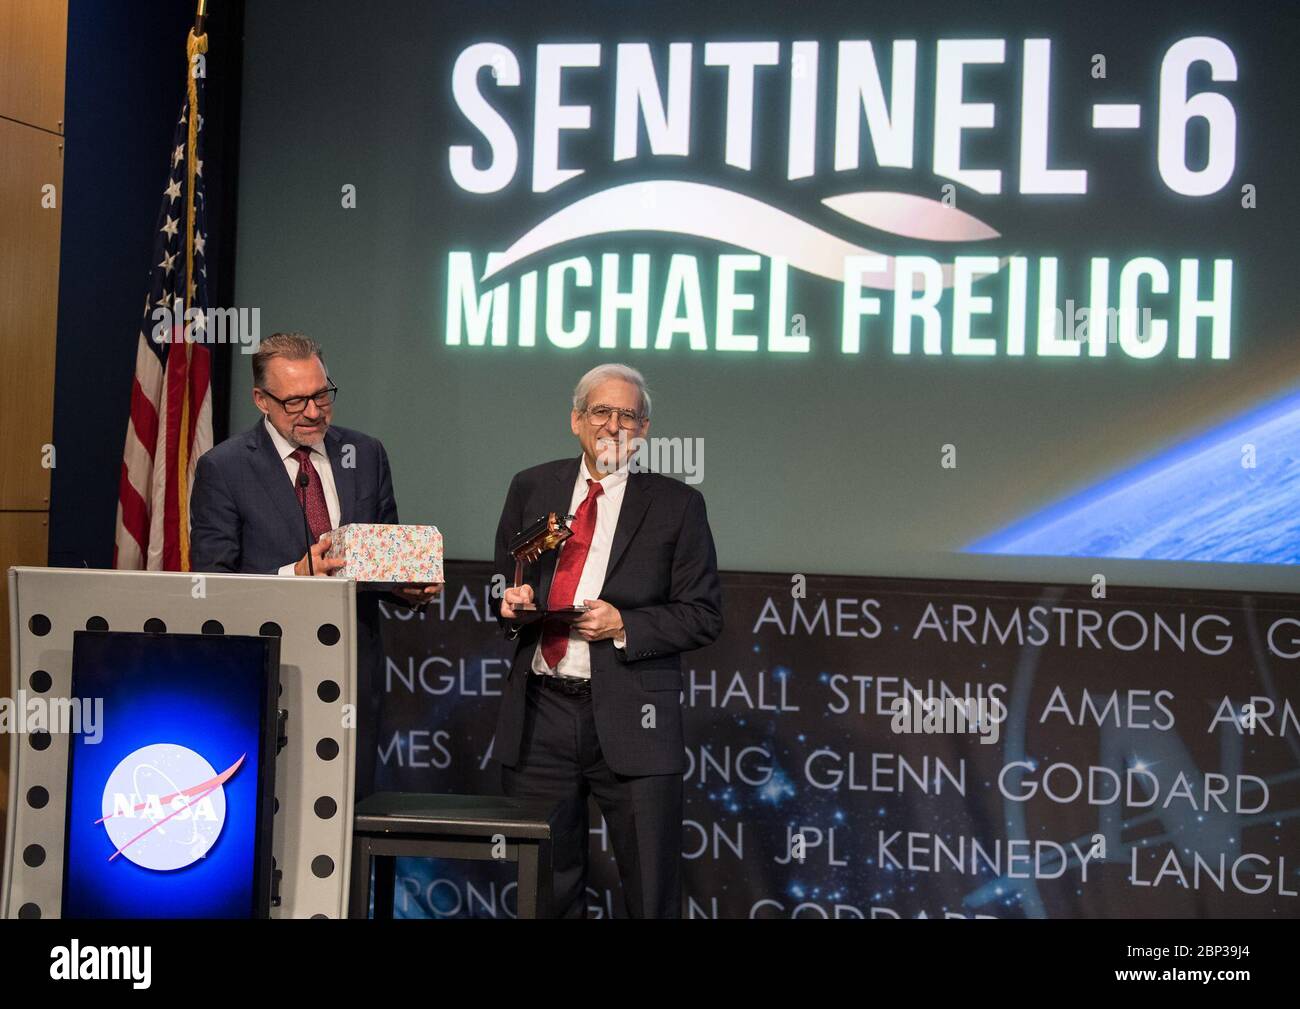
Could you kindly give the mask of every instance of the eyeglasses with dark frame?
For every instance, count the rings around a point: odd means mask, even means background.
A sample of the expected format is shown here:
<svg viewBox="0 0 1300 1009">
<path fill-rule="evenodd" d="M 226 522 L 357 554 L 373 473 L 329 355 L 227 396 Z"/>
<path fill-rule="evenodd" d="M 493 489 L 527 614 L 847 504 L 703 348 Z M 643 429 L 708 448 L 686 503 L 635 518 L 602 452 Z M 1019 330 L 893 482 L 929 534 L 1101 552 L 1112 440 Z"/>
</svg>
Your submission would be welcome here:
<svg viewBox="0 0 1300 1009">
<path fill-rule="evenodd" d="M 612 415 L 617 414 L 620 428 L 629 430 L 639 427 L 643 421 L 642 415 L 634 411 L 619 409 L 604 405 L 599 405 L 587 408 L 584 412 L 590 423 L 596 426 L 605 426 Z"/>
<path fill-rule="evenodd" d="M 308 399 L 312 401 L 320 408 L 328 407 L 335 401 L 339 388 L 331 381 L 327 387 L 309 396 L 301 396 L 282 399 L 272 394 L 264 388 L 259 387 L 261 392 L 281 406 L 288 415 L 296 415 L 305 411 Z"/>
</svg>

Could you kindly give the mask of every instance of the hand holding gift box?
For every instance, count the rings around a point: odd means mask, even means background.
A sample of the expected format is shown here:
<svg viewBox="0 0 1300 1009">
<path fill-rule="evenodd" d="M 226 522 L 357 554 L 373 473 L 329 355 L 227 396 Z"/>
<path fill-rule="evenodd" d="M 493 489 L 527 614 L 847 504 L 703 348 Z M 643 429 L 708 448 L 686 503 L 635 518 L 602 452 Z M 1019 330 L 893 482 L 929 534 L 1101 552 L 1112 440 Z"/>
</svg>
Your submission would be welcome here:
<svg viewBox="0 0 1300 1009">
<path fill-rule="evenodd" d="M 349 578 L 368 585 L 389 587 L 441 585 L 444 581 L 442 536 L 436 527 L 426 526 L 357 523 L 343 526 L 330 532 L 331 546 L 325 557 L 343 559 L 343 566 L 333 573 L 334 577 Z"/>
</svg>

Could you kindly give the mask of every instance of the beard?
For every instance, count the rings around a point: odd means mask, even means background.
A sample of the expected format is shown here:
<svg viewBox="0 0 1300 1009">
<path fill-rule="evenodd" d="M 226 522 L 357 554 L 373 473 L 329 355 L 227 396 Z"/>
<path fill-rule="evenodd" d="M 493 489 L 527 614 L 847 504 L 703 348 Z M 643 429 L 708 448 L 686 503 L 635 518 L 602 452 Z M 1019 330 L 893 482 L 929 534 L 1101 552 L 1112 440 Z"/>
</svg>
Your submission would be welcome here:
<svg viewBox="0 0 1300 1009">
<path fill-rule="evenodd" d="M 314 446 L 322 441 L 328 428 L 328 422 L 322 419 L 315 427 L 294 425 L 290 433 L 290 439 L 299 445 L 308 446 Z"/>
</svg>

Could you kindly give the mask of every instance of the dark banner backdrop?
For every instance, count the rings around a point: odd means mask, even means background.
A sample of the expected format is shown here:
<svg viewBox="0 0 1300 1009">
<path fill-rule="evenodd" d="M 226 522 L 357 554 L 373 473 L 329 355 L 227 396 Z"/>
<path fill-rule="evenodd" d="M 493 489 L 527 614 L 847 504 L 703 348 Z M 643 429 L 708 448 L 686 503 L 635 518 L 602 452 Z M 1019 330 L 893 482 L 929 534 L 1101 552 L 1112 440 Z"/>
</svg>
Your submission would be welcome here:
<svg viewBox="0 0 1300 1009">
<path fill-rule="evenodd" d="M 1300 596 L 1073 586 L 725 573 L 726 629 L 715 645 L 684 657 L 687 767 L 684 844 L 686 914 L 709 918 L 782 917 L 1295 917 L 1300 911 L 1300 691 Z M 423 616 L 389 607 L 384 632 L 388 655 L 377 786 L 385 790 L 497 794 L 500 766 L 491 758 L 495 717 L 511 649 L 491 616 L 491 566 L 452 562 L 445 596 Z M 512 917 L 515 897 L 511 865 L 399 860 L 395 909 L 399 917 Z M 893 732 L 892 702 L 909 686 L 925 696 L 985 697 L 1006 706 L 995 734 Z M 622 917 L 616 867 L 593 803 L 589 915 Z"/>
</svg>

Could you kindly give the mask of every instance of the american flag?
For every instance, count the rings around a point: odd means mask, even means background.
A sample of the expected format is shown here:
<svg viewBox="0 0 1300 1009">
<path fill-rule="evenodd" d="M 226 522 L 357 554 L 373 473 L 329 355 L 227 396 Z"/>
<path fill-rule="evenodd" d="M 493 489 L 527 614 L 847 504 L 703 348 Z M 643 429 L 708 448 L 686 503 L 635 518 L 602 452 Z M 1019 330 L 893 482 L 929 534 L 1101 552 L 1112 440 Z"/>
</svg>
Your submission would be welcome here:
<svg viewBox="0 0 1300 1009">
<path fill-rule="evenodd" d="M 136 363 L 119 487 L 114 567 L 128 569 L 189 570 L 189 492 L 198 457 L 212 445 L 211 352 L 205 341 L 208 303 L 205 258 L 205 203 L 203 179 L 203 101 L 205 84 L 207 36 L 189 34 L 186 91 L 169 156 L 170 167 L 157 220 L 153 258 L 141 327 L 136 344 Z"/>
</svg>

